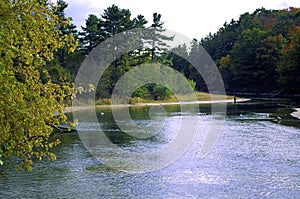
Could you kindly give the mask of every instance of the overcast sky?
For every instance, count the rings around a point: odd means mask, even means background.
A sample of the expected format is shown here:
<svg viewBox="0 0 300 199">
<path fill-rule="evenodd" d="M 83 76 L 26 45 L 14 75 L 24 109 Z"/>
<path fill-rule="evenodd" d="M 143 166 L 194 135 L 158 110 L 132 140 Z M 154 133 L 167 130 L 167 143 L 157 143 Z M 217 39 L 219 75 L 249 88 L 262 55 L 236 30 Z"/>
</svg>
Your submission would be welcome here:
<svg viewBox="0 0 300 199">
<path fill-rule="evenodd" d="M 149 22 L 149 25 L 152 21 L 152 15 L 155 11 L 162 15 L 162 20 L 164 23 L 164 28 L 180 33 L 192 39 L 193 38 L 200 39 L 210 33 L 208 32 L 214 33 L 223 25 L 225 21 L 229 22 L 233 19 L 237 19 L 242 14 L 246 12 L 253 12 L 255 9 L 263 7 L 269 9 L 279 9 L 291 7 L 300 7 L 300 0 L 204 0 L 142 0 L 65 0 L 69 5 L 66 10 L 67 16 L 72 17 L 74 23 L 79 27 L 84 25 L 87 18 L 88 14 L 95 14 L 99 17 L 105 9 L 115 3 L 119 8 L 130 9 L 133 18 L 140 14 L 144 15 Z"/>
</svg>

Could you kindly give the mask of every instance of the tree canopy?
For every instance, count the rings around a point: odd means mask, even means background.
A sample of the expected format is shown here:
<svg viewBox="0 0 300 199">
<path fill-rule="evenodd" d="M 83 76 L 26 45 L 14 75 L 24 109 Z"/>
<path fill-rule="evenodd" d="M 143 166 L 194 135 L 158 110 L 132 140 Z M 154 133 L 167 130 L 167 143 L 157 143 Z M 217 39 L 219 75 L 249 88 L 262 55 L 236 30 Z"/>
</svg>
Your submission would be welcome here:
<svg viewBox="0 0 300 199">
<path fill-rule="evenodd" d="M 21 157 L 21 168 L 31 171 L 32 161 L 36 159 L 40 160 L 47 157 L 51 160 L 55 160 L 55 155 L 48 150 L 59 143 L 59 141 L 50 139 L 53 130 L 51 125 L 55 125 L 66 119 L 62 109 L 66 98 L 72 94 L 72 88 L 63 83 L 59 84 L 52 82 L 48 71 L 41 68 L 48 62 L 54 58 L 54 53 L 58 50 L 67 47 L 70 52 L 76 47 L 76 43 L 72 35 L 66 35 L 56 28 L 59 24 L 59 18 L 54 12 L 57 8 L 46 1 L 34 0 L 12 1 L 8 0 L 4 0 L 0 2 L 0 64 L 0 125 L 0 159 L 2 164 L 5 156 L 15 155 Z M 58 116 L 53 116 L 54 112 L 58 112 Z"/>
<path fill-rule="evenodd" d="M 237 21 L 232 20 L 229 24 L 225 23 L 215 34 L 210 34 L 199 42 L 210 54 L 217 64 L 224 79 L 227 91 L 230 93 L 252 93 L 258 95 L 262 93 L 268 93 L 282 95 L 290 95 L 299 94 L 298 74 L 300 65 L 298 57 L 299 51 L 299 41 L 297 38 L 299 34 L 300 18 L 300 9 L 291 7 L 283 10 L 267 10 L 263 8 L 257 10 L 251 14 L 247 13 L 242 14 Z"/>
<path fill-rule="evenodd" d="M 293 77 L 298 69 L 299 64 L 291 54 L 291 51 L 297 51 L 297 41 L 295 31 L 300 25 L 300 12 L 298 8 L 289 8 L 281 10 L 269 10 L 261 8 L 251 13 L 247 13 L 241 14 L 239 19 L 227 22 L 214 34 L 210 33 L 205 37 L 199 40 L 194 39 L 191 45 L 191 49 L 184 48 L 184 46 L 179 46 L 175 48 L 173 52 L 180 51 L 180 53 L 187 54 L 192 61 L 194 56 L 198 56 L 199 47 L 203 46 L 211 56 L 218 66 L 223 78 L 228 93 L 235 94 L 251 93 L 257 95 L 270 93 L 270 97 L 275 93 L 279 95 L 293 95 L 299 93 L 295 85 L 297 77 Z M 133 67 L 151 61 L 159 62 L 170 66 L 184 74 L 187 78 L 196 83 L 196 89 L 199 91 L 207 91 L 207 87 L 203 79 L 191 64 L 184 60 L 177 54 L 169 52 L 165 43 L 173 37 L 167 37 L 162 34 L 164 30 L 161 14 L 153 13 L 152 24 L 147 26 L 147 21 L 141 14 L 133 18 L 130 11 L 113 5 L 105 10 L 104 14 L 99 18 L 93 16 L 95 23 L 98 24 L 94 26 L 95 43 L 93 47 L 105 39 L 116 33 L 138 27 L 142 27 L 151 30 L 156 30 L 151 34 L 146 35 L 141 32 L 141 47 L 138 52 L 133 52 L 127 55 L 122 56 L 122 59 L 117 59 L 110 71 L 106 73 L 105 82 L 97 93 L 98 97 L 109 97 L 115 83 L 122 75 Z M 83 28 L 82 39 L 88 39 L 89 35 L 83 32 L 87 29 Z M 82 52 L 87 53 L 84 49 L 89 47 L 86 42 L 79 45 L 84 47 Z M 141 88 L 143 91 L 141 96 L 145 96 L 145 92 L 145 88 Z M 150 85 L 146 90 L 153 90 Z M 86 24 L 86 28 L 90 27 L 88 26 L 89 17 Z M 293 63 L 289 60 L 295 60 Z M 292 71 L 296 72 L 291 75 Z"/>
</svg>

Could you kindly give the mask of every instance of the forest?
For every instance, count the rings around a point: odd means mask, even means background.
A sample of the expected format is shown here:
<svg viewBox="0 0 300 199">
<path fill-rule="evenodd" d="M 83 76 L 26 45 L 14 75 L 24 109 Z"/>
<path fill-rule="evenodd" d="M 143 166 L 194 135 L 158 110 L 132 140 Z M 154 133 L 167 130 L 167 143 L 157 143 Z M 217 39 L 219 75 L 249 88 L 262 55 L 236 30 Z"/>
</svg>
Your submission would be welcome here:
<svg viewBox="0 0 300 199">
<path fill-rule="evenodd" d="M 33 161 L 47 158 L 55 161 L 55 155 L 49 150 L 61 142 L 52 138 L 53 126 L 57 125 L 66 120 L 64 113 L 64 107 L 70 105 L 70 101 L 74 96 L 73 83 L 81 63 L 96 46 L 115 35 L 133 29 L 138 28 L 150 30 L 151 34 L 141 35 L 145 45 L 141 47 L 139 51 L 129 52 L 116 59 L 104 73 L 101 79 L 101 84 L 96 85 L 96 99 L 102 99 L 109 98 L 116 83 L 123 74 L 140 64 L 149 63 L 164 64 L 184 74 L 196 91 L 208 91 L 202 78 L 191 64 L 181 57 L 167 50 L 167 41 L 174 39 L 163 34 L 164 28 L 163 15 L 155 12 L 151 21 L 147 21 L 143 15 L 132 16 L 130 10 L 113 5 L 105 9 L 101 15 L 90 14 L 86 20 L 84 27 L 76 27 L 65 13 L 68 4 L 62 0 L 54 4 L 46 0 L 28 0 L 18 1 L 2 0 L 0 4 L 0 111 L 0 164 L 4 163 L 6 157 L 13 155 L 20 157 L 20 168 L 31 171 Z M 207 51 L 215 62 L 222 76 L 228 94 L 241 95 L 264 95 L 270 97 L 300 96 L 300 10 L 296 8 L 289 8 L 281 10 L 268 10 L 261 8 L 254 12 L 241 14 L 239 19 L 226 22 L 216 33 L 210 34 L 203 38 L 193 40 L 191 49 L 187 49 L 186 45 L 178 46 L 175 50 L 193 59 L 202 46 Z M 172 94 L 167 88 L 156 84 L 150 84 L 139 88 L 132 97 L 159 99 L 168 99 Z M 53 112 L 59 113 L 54 117 Z"/>
<path fill-rule="evenodd" d="M 179 46 L 174 50 L 187 55 L 191 58 L 196 55 L 202 45 L 215 62 L 218 67 L 221 74 L 228 94 L 241 95 L 247 95 L 273 97 L 281 97 L 294 96 L 300 93 L 300 45 L 300 10 L 297 8 L 289 8 L 281 10 L 268 10 L 261 8 L 252 13 L 245 13 L 241 15 L 238 20 L 233 20 L 224 24 L 216 33 L 207 35 L 205 38 L 198 39 L 194 39 L 191 45 L 192 49 L 188 50 L 186 46 Z M 106 85 L 101 84 L 101 88 L 97 88 L 97 98 L 106 98 L 110 96 L 115 82 L 119 79 L 122 74 L 141 63 L 153 62 L 153 61 L 165 64 L 184 74 L 194 84 L 196 91 L 207 91 L 207 88 L 202 78 L 195 70 L 191 64 L 175 54 L 171 53 L 167 50 L 165 41 L 173 39 L 158 34 L 164 30 L 163 25 L 162 15 L 157 13 L 153 13 L 153 18 L 151 24 L 141 14 L 134 18 L 131 14 L 130 10 L 120 8 L 114 4 L 111 7 L 107 8 L 101 16 L 89 15 L 84 26 L 77 33 L 75 26 L 70 26 L 64 31 L 73 33 L 78 42 L 78 46 L 73 54 L 67 54 L 62 51 L 57 55 L 57 64 L 70 73 L 69 77 L 72 79 L 85 56 L 89 54 L 93 48 L 106 39 L 116 34 L 135 28 L 155 29 L 158 33 L 154 36 L 143 37 L 152 46 L 146 49 L 143 54 L 138 56 L 136 53 L 129 54 L 117 60 L 113 67 L 105 74 L 106 80 Z M 157 98 L 157 95 L 161 95 L 160 88 L 155 89 L 153 85 L 149 85 L 134 94 L 138 97 L 152 97 Z M 61 3 L 60 15 L 64 17 L 64 10 L 68 5 L 62 1 L 58 1 Z"/>
</svg>

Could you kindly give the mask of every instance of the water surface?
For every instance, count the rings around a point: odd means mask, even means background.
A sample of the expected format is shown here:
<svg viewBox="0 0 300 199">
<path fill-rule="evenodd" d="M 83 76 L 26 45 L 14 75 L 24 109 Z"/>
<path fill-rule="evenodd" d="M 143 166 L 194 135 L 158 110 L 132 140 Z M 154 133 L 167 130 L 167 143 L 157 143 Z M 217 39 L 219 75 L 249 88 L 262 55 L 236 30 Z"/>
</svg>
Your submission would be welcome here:
<svg viewBox="0 0 300 199">
<path fill-rule="evenodd" d="M 204 158 L 199 157 L 198 153 L 204 138 L 207 129 L 213 120 L 219 120 L 218 114 L 210 115 L 210 105 L 200 105 L 200 113 L 191 115 L 187 113 L 180 113 L 180 106 L 166 106 L 167 116 L 164 121 L 163 130 L 148 139 L 138 139 L 123 133 L 114 122 L 110 109 L 99 109 L 98 117 L 102 127 L 112 142 L 125 149 L 147 153 L 155 150 L 159 150 L 176 136 L 175 131 L 178 120 L 182 117 L 196 118 L 201 119 L 201 126 L 192 145 L 184 155 L 170 166 L 152 172 L 131 174 L 107 167 L 89 153 L 84 147 L 77 133 L 56 135 L 63 143 L 54 150 L 57 155 L 57 162 L 42 161 L 35 164 L 33 172 L 27 173 L 15 170 L 13 166 L 3 165 L 0 169 L 0 198 L 7 198 L 156 198 L 300 198 L 300 121 L 290 116 L 292 110 L 280 102 L 248 102 L 236 105 L 228 104 L 228 112 L 224 124 L 222 133 L 214 149 Z M 131 107 L 131 114 L 137 124 L 147 127 L 150 119 L 147 113 L 148 107 Z M 96 124 L 87 123 L 79 126 L 88 130 L 94 130 Z M 17 161 L 12 157 L 10 162 Z"/>
</svg>

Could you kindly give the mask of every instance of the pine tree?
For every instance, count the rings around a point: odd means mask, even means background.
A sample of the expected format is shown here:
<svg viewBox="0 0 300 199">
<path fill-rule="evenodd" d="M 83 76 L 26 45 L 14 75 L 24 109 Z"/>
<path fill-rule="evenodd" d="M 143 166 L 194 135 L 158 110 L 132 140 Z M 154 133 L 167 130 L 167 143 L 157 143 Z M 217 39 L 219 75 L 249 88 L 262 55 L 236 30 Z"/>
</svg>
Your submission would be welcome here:
<svg viewBox="0 0 300 199">
<path fill-rule="evenodd" d="M 103 21 L 99 19 L 96 15 L 92 14 L 90 14 L 87 19 L 85 25 L 85 27 L 81 27 L 83 31 L 79 33 L 79 47 L 83 54 L 87 55 L 88 54 L 92 51 L 92 49 L 101 43 L 105 38 L 104 33 L 102 30 Z"/>
<path fill-rule="evenodd" d="M 112 5 L 112 6 L 105 9 L 103 14 L 102 17 L 103 21 L 104 21 L 103 25 L 103 29 L 105 33 L 106 38 L 109 38 L 117 34 L 131 29 L 134 28 L 134 22 L 135 21 L 131 20 L 131 12 L 127 9 L 121 9 L 117 6 L 116 5 Z"/>
<path fill-rule="evenodd" d="M 57 4 L 55 8 L 54 14 L 57 15 L 58 19 L 58 30 L 60 30 L 60 37 L 72 37 L 75 41 L 77 38 L 77 32 L 76 27 L 72 22 L 71 24 L 72 18 L 68 17 L 67 18 L 65 14 L 65 10 L 68 6 L 68 5 L 65 1 L 61 0 L 57 0 Z M 57 51 L 56 54 L 56 55 L 61 66 L 65 68 L 65 62 L 67 58 L 68 54 L 68 48 L 65 46 Z"/>
<path fill-rule="evenodd" d="M 137 29 L 138 33 L 138 46 L 139 46 L 136 52 L 133 52 L 132 57 L 133 55 L 132 65 L 136 66 L 137 65 L 142 65 L 140 64 L 149 62 L 149 53 L 145 48 L 145 41 L 147 37 L 147 30 L 145 26 L 148 22 L 144 17 L 143 15 L 138 15 L 137 17 L 133 19 L 134 23 L 134 28 Z"/>
<path fill-rule="evenodd" d="M 164 42 L 168 41 L 172 41 L 174 38 L 174 36 L 169 37 L 165 35 L 164 36 L 165 29 L 163 28 L 163 24 L 164 24 L 161 20 L 161 14 L 155 13 L 153 13 L 153 22 L 151 26 L 149 28 L 149 35 L 147 35 L 147 43 L 150 44 L 151 48 L 149 49 L 151 53 L 151 58 L 152 62 L 156 62 L 156 61 L 161 63 L 171 65 L 171 60 L 168 53 L 168 45 Z"/>
</svg>

